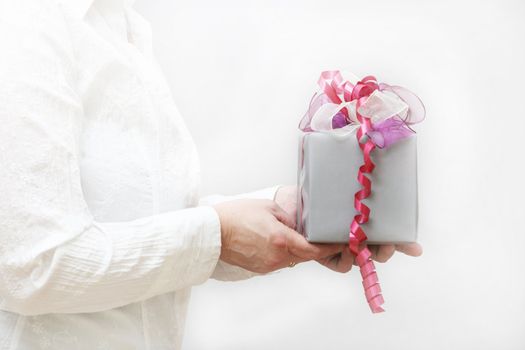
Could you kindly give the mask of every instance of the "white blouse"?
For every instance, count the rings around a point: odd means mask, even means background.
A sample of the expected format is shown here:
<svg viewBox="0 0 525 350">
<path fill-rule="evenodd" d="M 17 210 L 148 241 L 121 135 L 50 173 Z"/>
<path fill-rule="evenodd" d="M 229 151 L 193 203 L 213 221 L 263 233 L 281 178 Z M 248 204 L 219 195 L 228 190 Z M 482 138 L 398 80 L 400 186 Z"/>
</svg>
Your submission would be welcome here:
<svg viewBox="0 0 525 350">
<path fill-rule="evenodd" d="M 219 218 L 210 203 L 240 197 L 273 198 L 278 186 L 237 196 L 212 196 L 199 201 L 199 165 L 195 145 L 175 106 L 166 83 L 152 55 L 150 28 L 147 22 L 124 0 L 18 0 L 0 3 L 0 349 L 112 349 L 180 349 L 191 287 L 211 278 L 233 280 L 248 278 L 257 274 L 219 261 L 221 242 Z"/>
</svg>

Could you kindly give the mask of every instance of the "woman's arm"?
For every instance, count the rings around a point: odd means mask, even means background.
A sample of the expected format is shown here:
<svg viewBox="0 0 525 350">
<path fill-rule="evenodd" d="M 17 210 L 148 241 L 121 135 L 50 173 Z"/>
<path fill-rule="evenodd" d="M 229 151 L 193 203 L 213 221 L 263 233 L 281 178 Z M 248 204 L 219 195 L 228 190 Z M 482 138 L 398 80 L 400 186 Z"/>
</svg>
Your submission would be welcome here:
<svg viewBox="0 0 525 350">
<path fill-rule="evenodd" d="M 84 115 L 82 101 L 75 91 L 77 73 L 69 35 L 60 11 L 45 2 L 34 1 L 28 6 L 25 1 L 11 2 L 10 12 L 0 10 L 0 173 L 0 309 L 26 315 L 93 312 L 114 308 L 203 282 L 211 275 L 219 259 L 248 270 L 265 273 L 285 267 L 290 263 L 324 258 L 339 253 L 342 245 L 312 245 L 290 227 L 294 219 L 271 200 L 244 199 L 159 214 L 123 222 L 97 222 L 91 213 L 83 196 L 79 166 L 79 143 Z"/>
</svg>

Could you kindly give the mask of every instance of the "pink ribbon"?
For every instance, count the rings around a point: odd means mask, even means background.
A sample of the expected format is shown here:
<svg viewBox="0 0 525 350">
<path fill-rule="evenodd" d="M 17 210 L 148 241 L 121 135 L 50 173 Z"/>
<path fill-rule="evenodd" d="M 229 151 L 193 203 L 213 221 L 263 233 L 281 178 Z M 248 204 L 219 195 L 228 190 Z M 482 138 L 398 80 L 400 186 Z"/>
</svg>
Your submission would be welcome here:
<svg viewBox="0 0 525 350">
<path fill-rule="evenodd" d="M 363 155 L 363 162 L 358 171 L 357 179 L 362 187 L 354 196 L 354 206 L 358 213 L 354 218 L 350 226 L 349 239 L 349 248 L 354 255 L 362 276 L 365 297 L 373 314 L 385 311 L 381 306 L 384 302 L 374 263 L 371 258 L 371 253 L 366 244 L 367 237 L 361 225 L 368 223 L 370 215 L 370 208 L 364 204 L 363 200 L 371 194 L 372 182 L 365 174 L 371 174 L 375 167 L 370 155 L 376 147 L 385 148 L 408 136 L 415 132 L 408 126 L 422 121 L 425 114 L 424 106 L 417 96 L 402 87 L 379 84 L 374 76 L 366 76 L 354 85 L 343 79 L 339 71 L 324 71 L 318 81 L 322 93 L 314 95 L 310 104 L 308 111 L 299 124 L 299 128 L 304 131 L 315 131 L 309 126 L 314 114 L 323 104 L 328 103 L 342 104 L 344 102 L 356 101 L 356 114 L 359 125 L 356 136 Z M 359 111 L 361 107 L 375 90 L 392 92 L 409 105 L 409 111 L 405 118 L 394 115 L 374 125 L 369 117 L 363 116 Z M 353 123 L 350 119 L 348 111 L 345 106 L 332 117 L 332 128 L 337 129 Z"/>
</svg>

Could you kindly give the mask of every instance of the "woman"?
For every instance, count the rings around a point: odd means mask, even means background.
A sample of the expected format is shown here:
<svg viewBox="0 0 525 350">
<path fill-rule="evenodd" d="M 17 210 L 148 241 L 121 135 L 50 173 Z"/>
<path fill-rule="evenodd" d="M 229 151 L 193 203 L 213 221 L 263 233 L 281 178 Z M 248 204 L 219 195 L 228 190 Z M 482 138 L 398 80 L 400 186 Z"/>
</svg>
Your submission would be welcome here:
<svg viewBox="0 0 525 350">
<path fill-rule="evenodd" d="M 2 3 L 0 10 L 1 39 L 0 78 L 0 225 L 0 347 L 4 349 L 180 349 L 191 286 L 202 283 L 209 278 L 236 280 L 270 272 L 308 260 L 316 260 L 337 272 L 349 271 L 354 260 L 345 245 L 312 245 L 294 230 L 294 188 L 278 186 L 234 197 L 213 196 L 198 201 L 199 178 L 198 160 L 194 144 L 172 101 L 169 90 L 152 55 L 149 24 L 123 0 L 19 0 Z M 375 250 L 375 260 L 386 261 L 394 252 L 395 246 L 383 246 Z M 410 255 L 420 255 L 420 246 L 413 245 L 397 247 Z"/>
</svg>

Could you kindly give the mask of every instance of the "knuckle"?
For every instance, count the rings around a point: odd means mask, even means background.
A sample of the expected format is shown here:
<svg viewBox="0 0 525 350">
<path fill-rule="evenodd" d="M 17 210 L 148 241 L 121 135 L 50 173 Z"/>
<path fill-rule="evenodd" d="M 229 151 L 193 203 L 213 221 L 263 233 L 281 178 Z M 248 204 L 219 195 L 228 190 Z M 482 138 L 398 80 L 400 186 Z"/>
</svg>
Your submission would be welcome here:
<svg viewBox="0 0 525 350">
<path fill-rule="evenodd" d="M 270 243 L 272 247 L 278 249 L 278 250 L 282 250 L 286 249 L 287 245 L 287 240 L 285 236 L 279 232 L 275 232 L 270 235 Z"/>
</svg>

